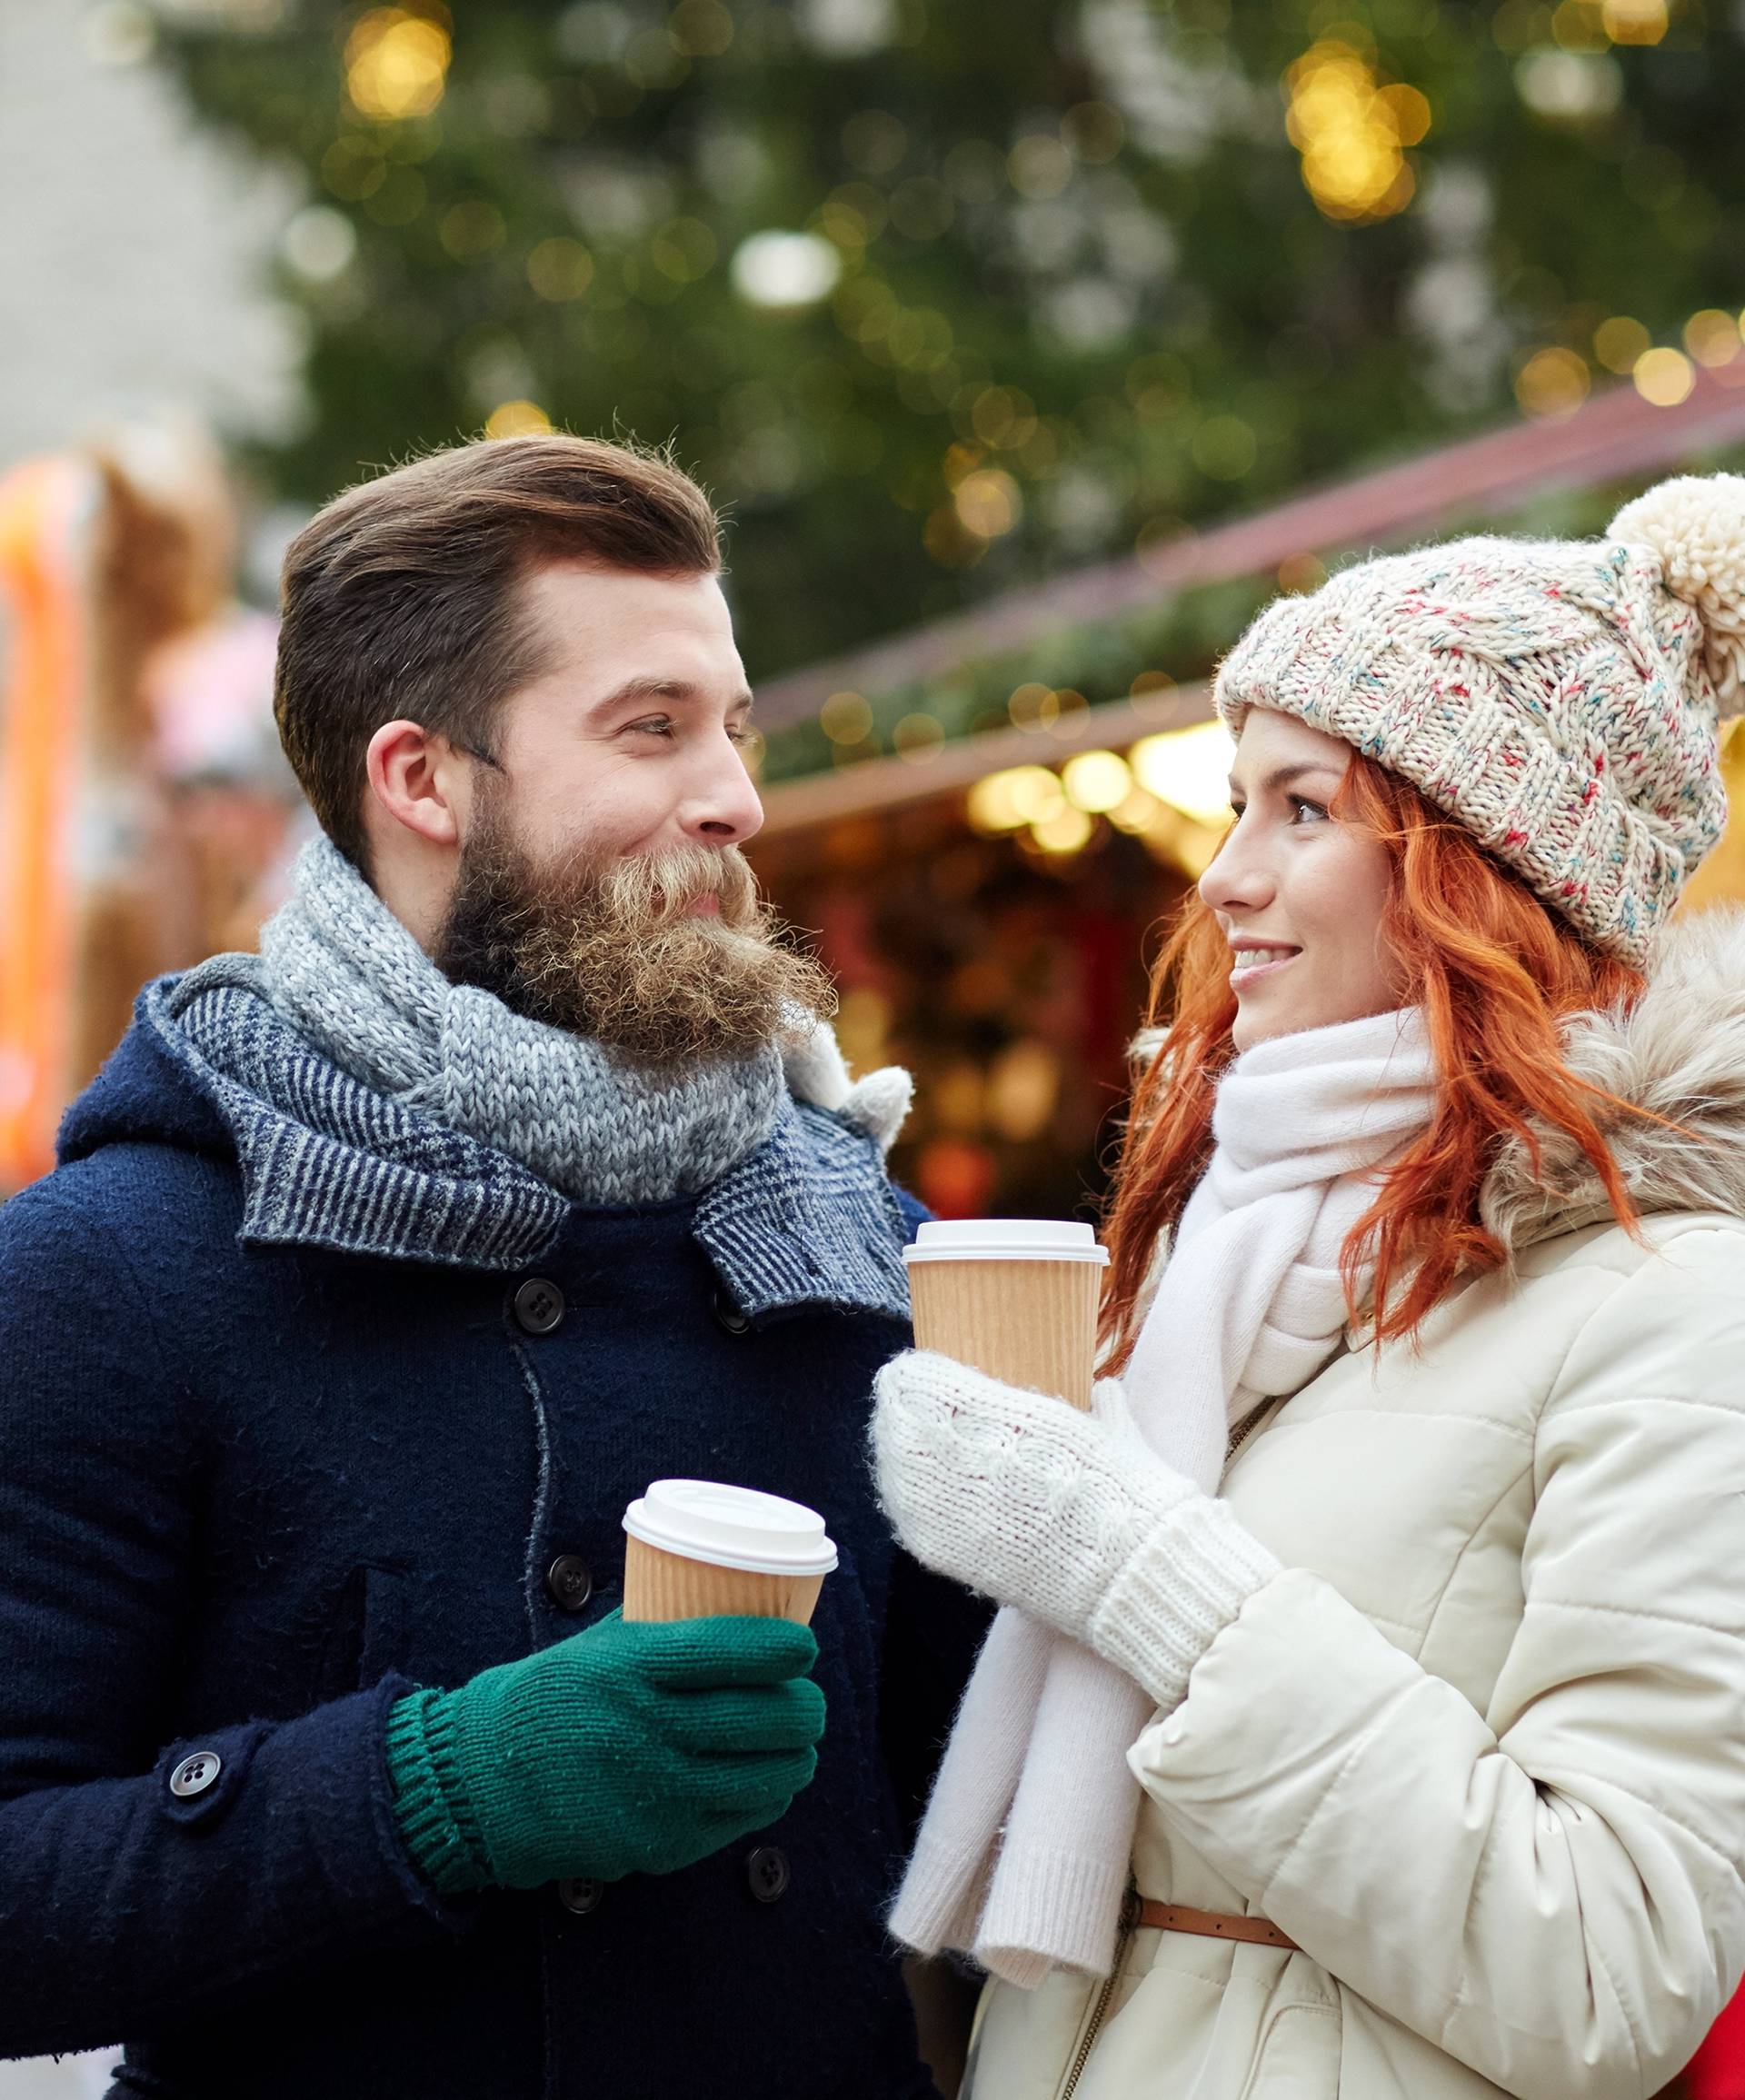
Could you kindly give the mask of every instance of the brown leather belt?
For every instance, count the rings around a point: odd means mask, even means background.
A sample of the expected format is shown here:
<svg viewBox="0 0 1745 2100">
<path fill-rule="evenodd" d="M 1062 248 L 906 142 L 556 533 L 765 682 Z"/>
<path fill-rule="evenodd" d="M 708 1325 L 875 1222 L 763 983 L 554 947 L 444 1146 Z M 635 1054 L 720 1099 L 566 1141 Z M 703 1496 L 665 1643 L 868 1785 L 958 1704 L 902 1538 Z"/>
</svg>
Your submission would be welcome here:
<svg viewBox="0 0 1745 2100">
<path fill-rule="evenodd" d="M 1289 1951 L 1297 1951 L 1298 1944 L 1277 1926 L 1260 1917 L 1211 1913 L 1183 1906 L 1141 1898 L 1138 1903 L 1135 1922 L 1142 1926 L 1202 1936 L 1260 1944 Z"/>
</svg>

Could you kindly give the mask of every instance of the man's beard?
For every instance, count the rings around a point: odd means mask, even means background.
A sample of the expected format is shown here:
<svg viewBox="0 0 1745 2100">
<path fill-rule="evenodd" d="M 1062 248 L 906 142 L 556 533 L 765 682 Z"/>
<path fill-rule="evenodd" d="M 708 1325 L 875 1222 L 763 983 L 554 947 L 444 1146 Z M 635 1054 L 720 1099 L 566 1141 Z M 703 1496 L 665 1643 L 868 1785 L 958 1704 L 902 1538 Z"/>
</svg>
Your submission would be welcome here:
<svg viewBox="0 0 1745 2100">
<path fill-rule="evenodd" d="M 793 1038 L 834 1010 L 834 995 L 825 970 L 812 958 L 790 946 L 774 913 L 759 899 L 753 872 L 738 849 L 681 845 L 646 855 L 601 860 L 578 851 L 542 868 L 514 844 L 501 811 L 486 801 L 461 855 L 454 893 L 433 957 L 451 980 L 488 990 L 522 1016 L 598 1040 L 641 1066 L 663 1066 L 747 1054 L 770 1042 Z M 718 915 L 690 911 L 691 901 L 713 891 L 720 901 Z"/>
</svg>

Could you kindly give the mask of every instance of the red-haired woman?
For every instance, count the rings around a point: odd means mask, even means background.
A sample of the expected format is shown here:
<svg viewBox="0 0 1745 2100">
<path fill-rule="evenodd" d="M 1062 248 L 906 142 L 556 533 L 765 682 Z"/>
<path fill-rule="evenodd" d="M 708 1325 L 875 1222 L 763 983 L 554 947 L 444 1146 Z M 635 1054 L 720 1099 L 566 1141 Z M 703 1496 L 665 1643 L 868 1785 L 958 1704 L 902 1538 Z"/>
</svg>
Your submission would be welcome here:
<svg viewBox="0 0 1745 2100">
<path fill-rule="evenodd" d="M 1662 925 L 1723 819 L 1716 721 L 1745 706 L 1745 479 L 1669 483 L 1627 508 L 1598 543 L 1474 540 L 1361 565 L 1261 616 L 1222 669 L 1217 699 L 1237 741 L 1233 828 L 1173 937 L 1110 1216 L 1105 1378 L 1092 1415 L 1000 1384 L 938 1355 L 910 1354 L 882 1373 L 873 1441 L 885 1505 L 911 1550 L 1003 1605 L 966 1698 L 892 1924 L 911 1946 L 964 1949 L 990 1973 L 966 2088 L 982 2100 L 1645 2100 L 1686 2061 L 1745 1967 L 1745 929 L 1731 914 Z"/>
</svg>

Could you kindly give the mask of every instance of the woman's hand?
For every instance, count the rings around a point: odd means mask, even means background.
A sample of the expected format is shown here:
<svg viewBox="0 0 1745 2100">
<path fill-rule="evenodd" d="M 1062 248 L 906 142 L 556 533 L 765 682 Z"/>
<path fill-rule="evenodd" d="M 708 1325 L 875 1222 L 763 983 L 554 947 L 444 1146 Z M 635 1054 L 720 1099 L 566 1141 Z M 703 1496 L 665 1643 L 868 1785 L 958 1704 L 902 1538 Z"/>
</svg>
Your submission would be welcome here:
<svg viewBox="0 0 1745 2100">
<path fill-rule="evenodd" d="M 1135 1550 L 1178 1505 L 1200 1492 L 1151 1451 L 1131 1421 L 1117 1381 L 1100 1382 L 1092 1416 L 1056 1398 L 1012 1388 L 936 1352 L 912 1351 L 893 1359 L 878 1373 L 872 1439 L 881 1498 L 903 1543 L 918 1559 L 1000 1602 L 1017 1606 L 1082 1642 L 1090 1639 L 1092 1620 Z"/>
</svg>

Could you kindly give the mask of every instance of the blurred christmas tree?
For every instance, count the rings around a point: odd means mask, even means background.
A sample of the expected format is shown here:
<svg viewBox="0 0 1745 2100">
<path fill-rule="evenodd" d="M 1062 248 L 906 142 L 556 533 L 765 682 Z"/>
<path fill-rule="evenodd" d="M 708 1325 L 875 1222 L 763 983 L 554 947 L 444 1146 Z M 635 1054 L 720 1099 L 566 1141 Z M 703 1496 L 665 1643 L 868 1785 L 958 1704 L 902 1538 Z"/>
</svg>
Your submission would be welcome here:
<svg viewBox="0 0 1745 2100">
<path fill-rule="evenodd" d="M 1735 309 L 1745 291 L 1744 146 L 1745 32 L 1717 0 L 1502 0 L 1502 5 L 1361 0 L 474 0 L 362 8 L 324 0 L 163 0 L 164 41 L 202 113 L 306 169 L 312 199 L 284 237 L 284 284 L 309 317 L 311 422 L 269 464 L 285 493 L 317 501 L 371 464 L 467 433 L 563 426 L 672 441 L 734 516 L 733 582 L 752 671 L 766 674 L 1077 562 L 1112 552 L 1512 408 L 1556 414 L 1612 372 L 1675 393 L 1690 365 L 1741 354 Z"/>
</svg>

